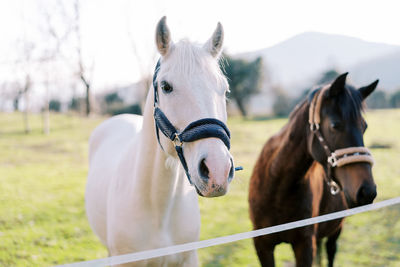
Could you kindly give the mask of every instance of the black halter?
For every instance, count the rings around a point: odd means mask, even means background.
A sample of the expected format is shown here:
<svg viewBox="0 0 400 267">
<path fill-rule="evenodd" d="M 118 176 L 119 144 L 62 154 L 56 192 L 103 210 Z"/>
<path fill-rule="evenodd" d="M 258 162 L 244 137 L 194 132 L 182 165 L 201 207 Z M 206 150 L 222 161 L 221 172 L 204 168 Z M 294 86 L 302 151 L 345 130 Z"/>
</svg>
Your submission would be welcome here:
<svg viewBox="0 0 400 267">
<path fill-rule="evenodd" d="M 158 91 L 157 76 L 160 66 L 160 60 L 158 60 L 153 77 L 154 99 L 154 116 L 157 139 L 162 149 L 159 137 L 159 130 L 169 139 L 173 142 L 179 158 L 190 184 L 192 184 L 190 175 L 183 151 L 183 143 L 188 142 L 192 142 L 201 139 L 213 137 L 221 140 L 229 150 L 230 148 L 230 132 L 226 125 L 220 120 L 212 118 L 206 118 L 195 121 L 189 124 L 182 132 L 178 132 L 176 129 L 159 107 Z M 241 170 L 243 167 L 238 167 L 234 170 Z"/>
</svg>

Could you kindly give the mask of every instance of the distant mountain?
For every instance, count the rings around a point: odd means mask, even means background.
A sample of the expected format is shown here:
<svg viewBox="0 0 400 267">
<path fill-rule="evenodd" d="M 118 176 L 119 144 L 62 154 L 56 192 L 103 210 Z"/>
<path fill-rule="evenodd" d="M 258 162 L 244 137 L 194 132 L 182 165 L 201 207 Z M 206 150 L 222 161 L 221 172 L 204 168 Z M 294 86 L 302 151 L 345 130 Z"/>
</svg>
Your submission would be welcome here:
<svg viewBox="0 0 400 267">
<path fill-rule="evenodd" d="M 357 83 L 360 82 L 365 83 L 377 78 L 381 78 L 381 85 L 387 85 L 391 88 L 396 82 L 399 86 L 400 75 L 395 75 L 395 70 L 400 71 L 399 64 L 400 46 L 369 42 L 356 38 L 344 36 L 313 32 L 307 32 L 291 38 L 272 47 L 252 52 L 241 54 L 237 56 L 248 58 L 253 58 L 257 56 L 262 56 L 265 61 L 273 83 L 281 86 L 289 93 L 293 95 L 300 93 L 299 90 L 315 82 L 322 72 L 332 68 L 342 71 L 351 71 L 349 78 Z M 379 65 L 372 66 L 379 63 Z"/>
<path fill-rule="evenodd" d="M 383 89 L 387 91 L 391 91 L 395 90 L 400 89 L 400 52 L 396 52 L 373 59 L 363 62 L 357 64 L 349 69 L 351 74 L 352 79 L 355 83 L 360 85 L 367 84 L 371 82 L 375 79 L 379 78 L 380 80 L 378 87 Z"/>
</svg>

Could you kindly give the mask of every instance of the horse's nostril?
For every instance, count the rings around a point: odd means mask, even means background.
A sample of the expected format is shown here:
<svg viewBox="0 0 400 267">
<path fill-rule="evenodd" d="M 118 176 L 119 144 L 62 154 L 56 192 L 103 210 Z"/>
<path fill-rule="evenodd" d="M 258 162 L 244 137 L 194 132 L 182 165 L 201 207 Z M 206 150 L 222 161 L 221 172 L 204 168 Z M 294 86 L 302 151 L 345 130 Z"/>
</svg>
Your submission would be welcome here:
<svg viewBox="0 0 400 267">
<path fill-rule="evenodd" d="M 357 201 L 359 205 L 363 205 L 372 203 L 376 196 L 377 195 L 375 187 L 366 186 L 362 186 L 359 190 L 357 194 Z"/>
<path fill-rule="evenodd" d="M 209 179 L 209 170 L 205 162 L 205 158 L 201 160 L 199 166 L 199 173 L 201 178 L 205 179 Z"/>
</svg>

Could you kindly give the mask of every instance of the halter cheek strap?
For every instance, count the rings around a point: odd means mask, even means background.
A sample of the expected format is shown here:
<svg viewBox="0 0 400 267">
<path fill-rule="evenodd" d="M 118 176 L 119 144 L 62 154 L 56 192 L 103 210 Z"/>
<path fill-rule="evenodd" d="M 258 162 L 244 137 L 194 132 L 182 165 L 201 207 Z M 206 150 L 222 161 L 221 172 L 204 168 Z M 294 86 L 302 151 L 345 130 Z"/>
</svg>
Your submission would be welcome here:
<svg viewBox="0 0 400 267">
<path fill-rule="evenodd" d="M 192 142 L 206 138 L 217 138 L 221 140 L 229 150 L 230 148 L 230 132 L 226 125 L 222 121 L 212 118 L 207 118 L 198 120 L 191 123 L 181 132 L 178 131 L 159 107 L 158 103 L 159 103 L 158 93 L 157 76 L 160 66 L 160 60 L 158 60 L 153 78 L 154 98 L 154 117 L 156 130 L 156 134 L 159 145 L 163 148 L 160 141 L 159 131 L 160 131 L 169 139 L 173 142 L 175 149 L 189 181 L 192 184 L 191 178 L 183 151 L 183 144 L 187 142 Z M 235 170 L 241 170 L 243 167 L 236 167 Z"/>
<path fill-rule="evenodd" d="M 341 187 L 339 182 L 334 180 L 332 174 L 332 168 L 337 167 L 341 167 L 348 164 L 360 162 L 366 162 L 372 165 L 374 164 L 373 158 L 368 148 L 362 146 L 356 147 L 350 147 L 336 150 L 332 152 L 329 147 L 320 130 L 320 114 L 323 96 L 328 89 L 329 89 L 330 85 L 327 85 L 314 95 L 310 105 L 309 112 L 309 122 L 311 131 L 317 138 L 324 150 L 327 157 L 327 183 L 330 188 L 331 194 L 335 195 L 339 193 L 342 188 Z"/>
</svg>

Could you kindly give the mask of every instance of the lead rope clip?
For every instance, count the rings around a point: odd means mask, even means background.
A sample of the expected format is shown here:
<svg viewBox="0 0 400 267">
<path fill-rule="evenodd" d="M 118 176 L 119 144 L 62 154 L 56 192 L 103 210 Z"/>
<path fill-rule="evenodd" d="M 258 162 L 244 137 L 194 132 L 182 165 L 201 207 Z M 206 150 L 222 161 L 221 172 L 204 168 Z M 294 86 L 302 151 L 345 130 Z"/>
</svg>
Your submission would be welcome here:
<svg viewBox="0 0 400 267">
<path fill-rule="evenodd" d="M 241 166 L 237 166 L 239 167 L 235 167 L 235 171 L 239 171 L 243 170 L 243 167 Z"/>
<path fill-rule="evenodd" d="M 332 195 L 336 195 L 340 192 L 340 188 L 336 182 L 332 180 L 328 182 L 328 186 L 330 187 L 330 192 Z"/>
</svg>

